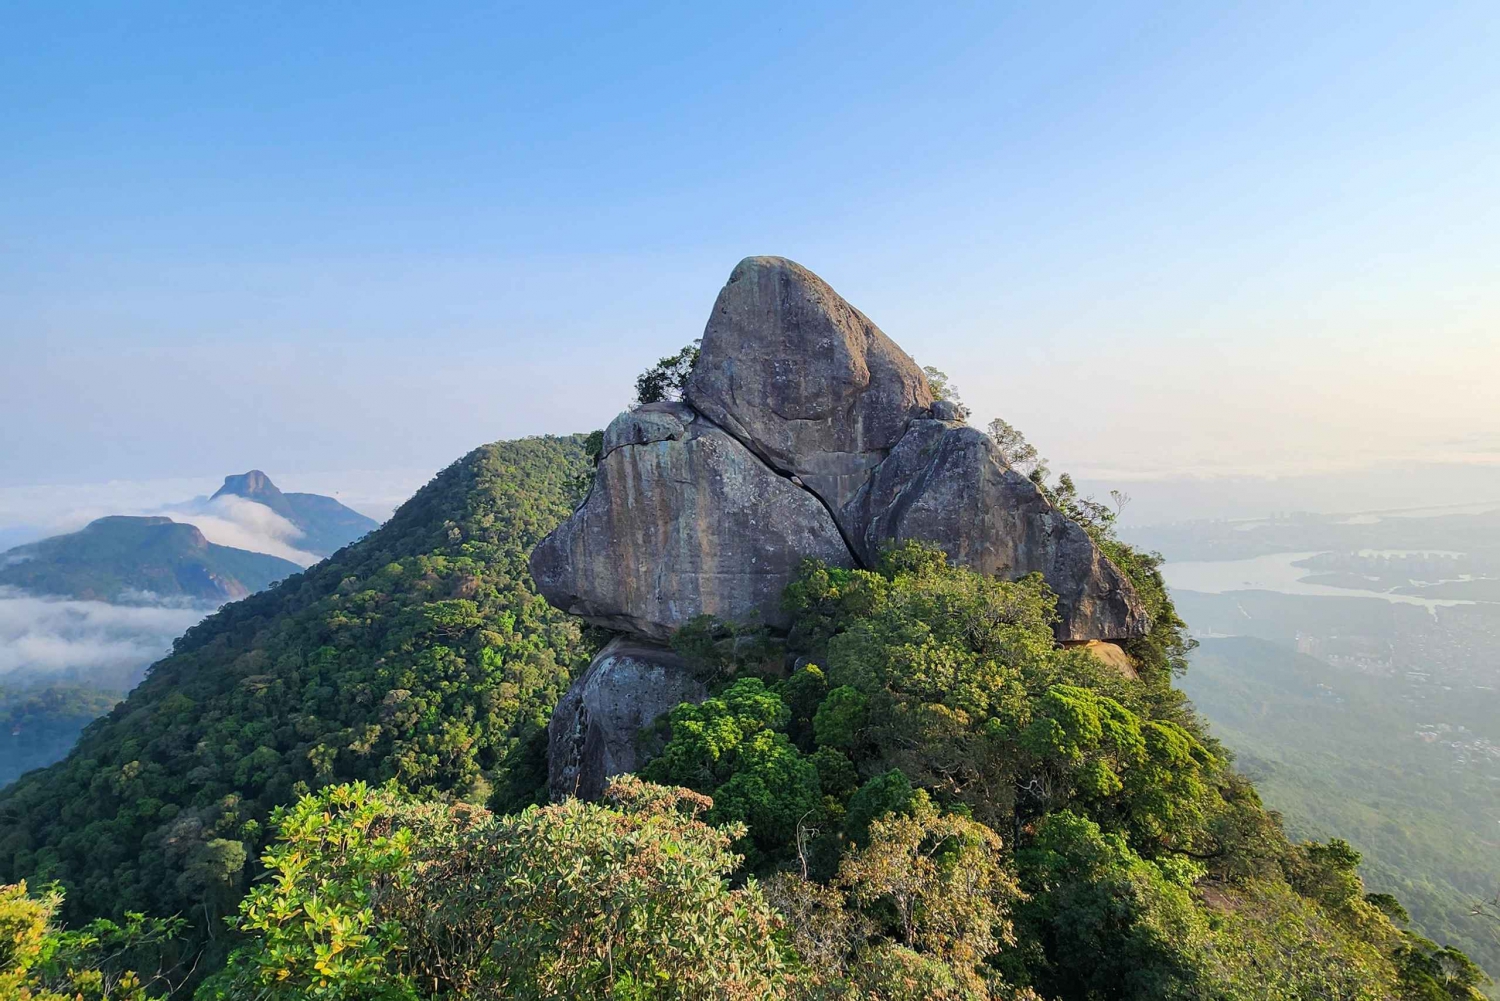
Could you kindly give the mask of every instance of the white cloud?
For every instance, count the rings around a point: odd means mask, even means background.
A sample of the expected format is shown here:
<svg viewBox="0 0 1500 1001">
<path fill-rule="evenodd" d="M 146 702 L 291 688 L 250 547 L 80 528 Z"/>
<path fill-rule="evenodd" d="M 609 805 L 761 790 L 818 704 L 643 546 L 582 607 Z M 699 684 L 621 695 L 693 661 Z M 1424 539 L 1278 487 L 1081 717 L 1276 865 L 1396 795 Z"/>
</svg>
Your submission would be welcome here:
<svg viewBox="0 0 1500 1001">
<path fill-rule="evenodd" d="M 204 605 L 115 605 L 102 602 L 36 597 L 11 588 L 0 587 L 0 683 L 66 677 L 122 687 L 136 682 L 144 668 L 170 651 L 172 640 L 213 611 Z"/>
<path fill-rule="evenodd" d="M 212 500 L 202 497 L 179 504 L 168 505 L 147 513 L 166 515 L 174 520 L 195 525 L 211 543 L 273 555 L 307 567 L 323 558 L 297 548 L 295 543 L 304 535 L 300 529 L 264 505 L 238 496 L 227 495 Z"/>
</svg>

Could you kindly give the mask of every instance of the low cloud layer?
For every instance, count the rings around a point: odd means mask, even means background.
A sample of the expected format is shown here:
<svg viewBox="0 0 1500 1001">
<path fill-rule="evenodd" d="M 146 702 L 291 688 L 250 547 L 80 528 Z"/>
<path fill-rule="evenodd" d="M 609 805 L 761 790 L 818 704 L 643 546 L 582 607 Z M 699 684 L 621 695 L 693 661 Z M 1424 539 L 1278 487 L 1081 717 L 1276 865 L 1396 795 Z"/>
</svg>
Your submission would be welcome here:
<svg viewBox="0 0 1500 1001">
<path fill-rule="evenodd" d="M 273 555 L 307 567 L 322 558 L 296 547 L 303 534 L 301 530 L 264 505 L 238 496 L 228 495 L 211 500 L 203 496 L 184 503 L 165 506 L 149 513 L 166 515 L 176 521 L 194 524 L 211 543 Z"/>
<path fill-rule="evenodd" d="M 0 684 L 66 679 L 92 682 L 102 687 L 125 688 L 138 681 L 144 668 L 170 651 L 172 640 L 213 610 L 201 605 L 117 605 L 101 602 L 35 597 L 12 588 L 0 587 Z"/>
</svg>

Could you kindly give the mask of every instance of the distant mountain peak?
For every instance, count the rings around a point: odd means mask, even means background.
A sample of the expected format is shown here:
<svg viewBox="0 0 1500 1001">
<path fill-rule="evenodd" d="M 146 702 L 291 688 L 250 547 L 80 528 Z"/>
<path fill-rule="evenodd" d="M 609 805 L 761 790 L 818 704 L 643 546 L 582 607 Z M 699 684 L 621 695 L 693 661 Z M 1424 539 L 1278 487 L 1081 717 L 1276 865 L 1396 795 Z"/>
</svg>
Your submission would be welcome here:
<svg viewBox="0 0 1500 1001">
<path fill-rule="evenodd" d="M 79 534 L 87 533 L 91 536 L 107 538 L 119 543 L 149 542 L 159 544 L 165 543 L 184 549 L 206 549 L 210 544 L 197 526 L 189 523 L 181 523 L 165 516 L 145 516 L 111 515 L 92 520 Z"/>
<path fill-rule="evenodd" d="M 222 487 L 210 499 L 235 496 L 261 504 L 296 527 L 303 534 L 295 541 L 298 548 L 324 557 L 378 527 L 378 522 L 345 506 L 332 497 L 305 493 L 283 493 L 262 470 L 253 469 L 245 473 L 226 476 Z"/>
<path fill-rule="evenodd" d="M 181 597 L 218 603 L 242 597 L 302 569 L 294 563 L 274 556 L 210 543 L 198 527 L 159 516 L 107 516 L 95 520 L 79 532 L 50 538 L 11 549 L 0 562 L 0 585 L 13 586 L 32 593 L 102 601 L 131 601 L 130 594 L 150 593 L 165 598 Z"/>
<path fill-rule="evenodd" d="M 268 501 L 281 498 L 283 494 L 265 473 L 258 469 L 253 469 L 245 473 L 226 476 L 223 485 L 212 497 L 216 498 L 226 495 L 232 495 L 254 500 L 275 507 Z"/>
</svg>

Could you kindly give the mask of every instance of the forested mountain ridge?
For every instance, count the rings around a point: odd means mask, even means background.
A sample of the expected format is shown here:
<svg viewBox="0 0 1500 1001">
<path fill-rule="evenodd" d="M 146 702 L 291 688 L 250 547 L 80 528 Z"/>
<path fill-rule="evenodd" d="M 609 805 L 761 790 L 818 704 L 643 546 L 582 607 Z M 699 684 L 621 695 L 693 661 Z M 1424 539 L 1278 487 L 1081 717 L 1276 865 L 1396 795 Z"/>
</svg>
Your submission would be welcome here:
<svg viewBox="0 0 1500 1001">
<path fill-rule="evenodd" d="M 1002 420 L 973 429 L 941 373 L 921 369 L 815 275 L 781 258 L 749 258 L 730 276 L 702 341 L 643 376 L 636 406 L 588 438 L 538 438 L 483 447 L 444 471 L 378 531 L 313 568 L 190 629 L 128 700 L 90 729 L 68 759 L 0 794 L 0 878 L 61 888 L 0 887 L 0 923 L 37 948 L 0 963 L 0 975 L 46 998 L 80 995 L 75 974 L 123 977 L 125 947 L 103 955 L 89 943 L 126 941 L 133 969 L 169 971 L 129 1001 L 167 992 L 204 1001 L 539 1001 L 557 997 L 659 1001 L 1480 1001 L 1485 974 L 1461 952 L 1412 933 L 1396 897 L 1365 892 L 1358 852 L 1343 840 L 1293 842 L 1175 684 L 1193 646 L 1160 573 L 1161 559 L 1116 537 L 1116 510 L 1080 495 Z M 51 927 L 65 891 L 73 919 L 125 911 L 127 929 L 94 923 L 71 938 Z M 866 406 L 803 406 L 786 397 L 865 397 Z M 685 380 L 688 403 L 648 399 L 645 391 Z M 602 649 L 582 622 L 635 637 Z M 776 452 L 791 421 L 797 448 Z"/>
<path fill-rule="evenodd" d="M 24 777 L 0 794 L 0 882 L 59 880 L 68 891 L 68 914 L 79 918 L 137 910 L 217 923 L 242 890 L 246 862 L 262 848 L 269 809 L 330 781 L 396 779 L 415 793 L 447 792 L 484 802 L 496 788 L 522 800 L 545 782 L 545 762 L 529 756 L 551 705 L 592 650 L 576 622 L 537 598 L 525 568 L 529 550 L 571 510 L 586 459 L 580 438 L 538 438 L 481 447 L 438 474 L 375 533 L 278 586 L 226 607 L 187 632 L 127 700 L 88 728 L 67 760 Z"/>
<path fill-rule="evenodd" d="M 589 466 L 582 438 L 540 438 L 483 447 L 442 472 L 375 534 L 279 586 L 228 607 L 189 631 L 126 702 L 89 728 L 69 758 L 0 793 L 0 881 L 60 882 L 70 922 L 133 910 L 188 919 L 186 969 L 211 974 L 194 997 L 435 999 L 483 997 L 794 998 L 800 1001 L 1062 1001 L 1337 998 L 1364 1001 L 1474 1001 L 1482 975 L 1458 954 L 1400 933 L 1395 900 L 1364 896 L 1347 844 L 1291 844 L 1171 684 L 1184 640 L 1153 563 L 1092 528 L 1149 599 L 1154 633 L 1128 644 L 1141 678 L 1125 678 L 1081 650 L 1056 647 L 1051 626 L 1055 598 L 1038 577 L 1006 583 L 945 564 L 937 552 L 907 545 L 870 572 L 807 565 L 787 594 L 800 670 L 767 673 L 756 636 L 711 622 L 684 629 L 677 646 L 704 671 L 714 696 L 673 711 L 655 735 L 646 777 L 685 789 L 626 783 L 604 807 L 571 802 L 514 814 L 545 785 L 544 719 L 596 646 L 573 619 L 542 602 L 525 569 L 530 549 L 571 511 Z M 9 887 L 0 901 L 40 932 L 59 902 Z M 80 963 L 118 970 L 79 943 L 122 936 L 108 924 L 69 940 Z M 128 936 L 138 956 L 161 952 L 167 922 Z M 74 985 L 23 959 L 17 983 Z M 379 795 L 352 780 L 390 781 Z M 454 801 L 490 802 L 495 815 Z"/>
<path fill-rule="evenodd" d="M 197 527 L 162 517 L 107 516 L 94 521 L 80 531 L 16 547 L 0 555 L 0 583 L 35 593 L 91 600 L 118 601 L 136 595 L 218 602 L 241 598 L 299 570 L 295 563 L 270 555 L 210 543 Z"/>
</svg>

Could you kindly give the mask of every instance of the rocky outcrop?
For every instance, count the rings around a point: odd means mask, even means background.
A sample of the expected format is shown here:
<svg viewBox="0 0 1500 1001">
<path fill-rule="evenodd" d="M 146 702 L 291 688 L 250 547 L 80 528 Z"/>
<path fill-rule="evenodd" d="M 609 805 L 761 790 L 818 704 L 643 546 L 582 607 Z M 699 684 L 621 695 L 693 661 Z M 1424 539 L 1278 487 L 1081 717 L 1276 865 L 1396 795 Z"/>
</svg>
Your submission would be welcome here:
<svg viewBox="0 0 1500 1001">
<path fill-rule="evenodd" d="M 784 258 L 756 257 L 740 262 L 717 299 L 682 403 L 655 403 L 621 415 L 606 429 L 595 484 L 581 508 L 532 553 L 531 570 L 541 592 L 551 603 L 605 627 L 661 642 L 696 614 L 781 626 L 780 594 L 806 556 L 837 566 L 874 565 L 883 546 L 913 538 L 936 544 L 958 564 L 1011 579 L 1039 571 L 1058 595 L 1059 641 L 1114 640 L 1143 635 L 1150 623 L 1130 583 L 1079 526 L 1056 509 L 1030 480 L 1010 469 L 989 437 L 963 424 L 953 404 L 935 400 L 919 367 L 875 325 L 810 271 Z"/>
<path fill-rule="evenodd" d="M 1139 680 L 1139 675 L 1134 662 L 1128 653 L 1118 644 L 1106 641 L 1093 640 L 1077 644 L 1077 648 L 1084 650 L 1100 662 L 1130 680 Z"/>
<path fill-rule="evenodd" d="M 751 257 L 738 264 L 716 301 L 702 340 L 700 357 L 685 388 L 687 403 L 725 429 L 777 470 L 796 476 L 834 510 L 841 508 L 902 436 L 910 419 L 925 415 L 934 400 L 921 368 L 874 324 L 813 273 L 784 257 Z"/>
<path fill-rule="evenodd" d="M 636 735 L 661 715 L 684 701 L 699 702 L 706 698 L 706 689 L 678 656 L 668 650 L 617 638 L 600 652 L 555 707 L 549 726 L 549 793 L 554 802 L 568 796 L 597 800 L 609 777 L 634 771 L 637 765 Z"/>
<path fill-rule="evenodd" d="M 603 437 L 601 455 L 606 456 L 620 446 L 650 444 L 655 442 L 680 440 L 697 415 L 689 406 L 672 402 L 663 402 L 643 406 L 620 415 L 607 427 Z"/>
<path fill-rule="evenodd" d="M 779 599 L 805 557 L 841 567 L 875 564 L 884 546 L 906 540 L 933 542 L 959 564 L 1012 580 L 1039 571 L 1058 595 L 1057 639 L 1065 643 L 1121 640 L 1145 634 L 1151 624 L 1128 579 L 1108 560 L 1085 531 L 1053 506 L 1036 484 L 1009 468 L 991 438 L 965 425 L 956 405 L 934 399 L 921 369 L 885 335 L 813 273 L 783 258 L 755 257 L 739 263 L 715 303 L 683 402 L 654 404 L 621 415 L 606 429 L 594 484 L 583 504 L 531 554 L 531 574 L 548 602 L 605 627 L 660 644 L 697 614 L 785 627 Z M 701 687 L 670 652 L 617 640 L 600 655 L 559 705 L 549 729 L 553 794 L 597 795 L 607 777 L 634 768 L 635 732 L 681 700 L 703 698 Z"/>
<path fill-rule="evenodd" d="M 594 486 L 580 509 L 531 554 L 531 571 L 540 591 L 553 604 L 601 626 L 661 641 L 693 617 L 704 613 L 735 621 L 757 619 L 774 627 L 785 624 L 779 598 L 804 558 L 813 557 L 843 568 L 855 565 L 827 509 L 814 496 L 766 466 L 744 446 L 709 421 L 682 408 L 658 406 L 620 415 L 608 428 Z"/>
<path fill-rule="evenodd" d="M 863 562 L 874 563 L 882 546 L 911 539 L 930 541 L 942 547 L 954 563 L 1010 580 L 1039 571 L 1058 595 L 1058 640 L 1120 639 L 1144 634 L 1150 624 L 1129 580 L 1102 554 L 1083 528 L 1057 510 L 1031 481 L 1008 467 L 990 437 L 971 427 L 937 420 L 916 420 L 846 509 L 842 521 L 861 530 L 853 539 Z"/>
</svg>

